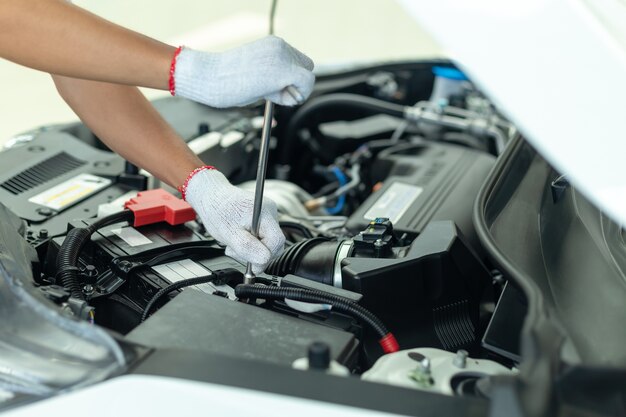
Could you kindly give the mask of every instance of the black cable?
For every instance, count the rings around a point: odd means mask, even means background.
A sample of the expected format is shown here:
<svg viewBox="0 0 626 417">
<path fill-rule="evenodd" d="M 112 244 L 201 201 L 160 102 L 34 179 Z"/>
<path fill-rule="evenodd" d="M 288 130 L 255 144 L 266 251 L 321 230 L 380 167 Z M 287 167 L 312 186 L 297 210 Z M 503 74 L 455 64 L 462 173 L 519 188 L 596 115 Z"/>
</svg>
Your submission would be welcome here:
<svg viewBox="0 0 626 417">
<path fill-rule="evenodd" d="M 274 30 L 275 15 L 277 6 L 277 0 L 272 0 L 271 3 L 269 18 L 269 35 L 274 35 L 275 31 Z"/>
<path fill-rule="evenodd" d="M 279 224 L 281 228 L 294 229 L 298 231 L 302 234 L 302 236 L 308 239 L 315 237 L 310 229 L 300 223 L 287 221 L 280 221 Z"/>
<path fill-rule="evenodd" d="M 382 113 L 397 117 L 404 118 L 405 106 L 400 105 L 356 94 L 340 93 L 325 95 L 311 99 L 298 109 L 289 122 L 286 128 L 285 135 L 286 140 L 281 153 L 280 163 L 287 164 L 291 161 L 291 156 L 297 141 L 297 132 L 309 119 L 313 114 L 319 111 L 330 107 L 345 106 L 361 109 L 376 114 Z"/>
<path fill-rule="evenodd" d="M 144 322 L 147 318 L 154 305 L 164 296 L 172 292 L 186 287 L 205 283 L 213 281 L 216 277 L 212 274 L 206 276 L 198 277 L 182 280 L 172 284 L 158 291 L 152 298 L 145 307 L 141 317 L 141 322 Z"/>
<path fill-rule="evenodd" d="M 117 223 L 126 221 L 130 222 L 134 219 L 134 215 L 132 211 L 128 210 L 124 210 L 99 219 L 98 219 L 86 228 L 92 234 L 96 231 L 104 227 Z"/>
<path fill-rule="evenodd" d="M 382 339 L 388 336 L 389 332 L 381 320 L 368 310 L 352 301 L 346 298 L 327 293 L 320 291 L 297 288 L 290 288 L 270 287 L 246 284 L 240 284 L 235 289 L 235 295 L 239 298 L 284 299 L 286 298 L 291 300 L 311 303 L 326 304 L 330 305 L 336 310 L 344 313 L 356 318 L 370 326 L 378 335 Z"/>
<path fill-rule="evenodd" d="M 84 228 L 75 228 L 69 231 L 66 236 L 57 256 L 56 264 L 57 268 L 56 278 L 66 289 L 70 291 L 71 296 L 83 300 L 85 299 L 82 289 L 78 280 L 79 269 L 78 266 L 78 258 L 83 247 L 89 240 L 92 234 L 99 229 L 108 225 L 125 221 L 132 221 L 133 217 L 133 213 L 129 210 L 125 210 L 100 219 L 89 226 Z"/>
</svg>

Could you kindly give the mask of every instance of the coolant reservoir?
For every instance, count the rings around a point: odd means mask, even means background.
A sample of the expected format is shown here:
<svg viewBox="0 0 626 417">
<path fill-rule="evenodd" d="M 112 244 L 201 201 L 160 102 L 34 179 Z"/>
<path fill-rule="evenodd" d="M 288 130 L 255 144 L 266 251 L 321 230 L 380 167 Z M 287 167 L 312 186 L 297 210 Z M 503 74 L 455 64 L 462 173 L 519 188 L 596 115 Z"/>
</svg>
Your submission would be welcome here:
<svg viewBox="0 0 626 417">
<path fill-rule="evenodd" d="M 469 81 L 465 74 L 459 70 L 451 67 L 433 66 L 432 71 L 435 76 L 434 84 L 430 99 L 431 102 L 439 104 L 448 102 L 451 96 L 457 95 L 461 95 L 465 89 Z"/>
</svg>

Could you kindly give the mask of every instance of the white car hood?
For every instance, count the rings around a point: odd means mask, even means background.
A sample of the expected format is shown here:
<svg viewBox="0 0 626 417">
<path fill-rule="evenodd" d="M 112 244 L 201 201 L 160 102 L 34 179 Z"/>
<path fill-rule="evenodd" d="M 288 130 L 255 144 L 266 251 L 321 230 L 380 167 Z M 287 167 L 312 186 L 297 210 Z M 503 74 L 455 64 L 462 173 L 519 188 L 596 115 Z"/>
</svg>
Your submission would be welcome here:
<svg viewBox="0 0 626 417">
<path fill-rule="evenodd" d="M 522 132 L 526 138 L 544 157 L 587 197 L 620 224 L 626 223 L 626 0 L 528 0 L 522 1 L 482 0 L 466 1 L 456 0 L 399 0 L 416 20 L 435 37 L 447 53 L 458 65 Z"/>
</svg>

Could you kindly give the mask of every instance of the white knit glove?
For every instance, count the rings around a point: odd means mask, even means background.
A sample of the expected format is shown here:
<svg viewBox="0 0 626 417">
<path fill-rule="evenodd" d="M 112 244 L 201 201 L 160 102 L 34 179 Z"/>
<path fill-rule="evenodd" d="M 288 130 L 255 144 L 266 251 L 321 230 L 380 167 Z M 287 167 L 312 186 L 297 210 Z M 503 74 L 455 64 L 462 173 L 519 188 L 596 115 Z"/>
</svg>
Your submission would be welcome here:
<svg viewBox="0 0 626 417">
<path fill-rule="evenodd" d="M 281 254 L 285 243 L 285 238 L 280 228 L 277 220 L 278 216 L 276 204 L 268 199 L 264 199 L 259 224 L 259 240 L 250 234 L 254 201 L 254 192 L 245 191 L 233 186 L 223 174 L 216 170 L 204 170 L 194 174 L 188 182 L 185 193 L 186 201 L 190 203 L 202 221 L 207 231 L 220 242 L 226 245 L 225 254 L 243 263 L 251 262 L 255 274 L 262 273 L 271 259 Z"/>
<path fill-rule="evenodd" d="M 264 99 L 268 99 L 279 105 L 292 106 L 304 101 L 310 94 L 313 88 L 315 78 L 312 72 L 314 65 L 312 60 L 277 36 L 270 36 L 222 53 L 212 53 L 196 51 L 188 48 L 183 48 L 176 60 L 174 75 L 174 87 L 176 96 L 184 97 L 210 106 L 220 108 L 242 106 Z M 294 97 L 285 89 L 291 85 L 299 92 L 299 97 Z"/>
</svg>

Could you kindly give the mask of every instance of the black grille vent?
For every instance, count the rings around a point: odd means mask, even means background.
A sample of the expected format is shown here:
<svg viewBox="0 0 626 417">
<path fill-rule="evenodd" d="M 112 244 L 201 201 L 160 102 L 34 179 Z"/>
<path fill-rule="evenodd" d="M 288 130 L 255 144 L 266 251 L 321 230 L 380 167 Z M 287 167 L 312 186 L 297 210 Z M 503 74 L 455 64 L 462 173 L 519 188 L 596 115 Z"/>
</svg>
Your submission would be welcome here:
<svg viewBox="0 0 626 417">
<path fill-rule="evenodd" d="M 475 340 L 475 329 L 469 314 L 469 304 L 467 300 L 464 300 L 436 308 L 433 311 L 435 328 L 436 334 L 444 349 L 452 351 L 462 348 L 468 348 Z"/>
<path fill-rule="evenodd" d="M 84 165 L 86 162 L 78 159 L 64 152 L 61 152 L 51 157 L 32 167 L 25 170 L 2 183 L 0 187 L 15 195 L 22 193 L 45 183 L 55 178 Z"/>
</svg>

